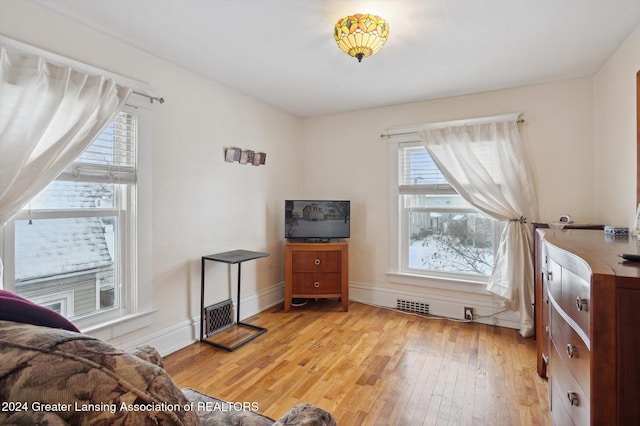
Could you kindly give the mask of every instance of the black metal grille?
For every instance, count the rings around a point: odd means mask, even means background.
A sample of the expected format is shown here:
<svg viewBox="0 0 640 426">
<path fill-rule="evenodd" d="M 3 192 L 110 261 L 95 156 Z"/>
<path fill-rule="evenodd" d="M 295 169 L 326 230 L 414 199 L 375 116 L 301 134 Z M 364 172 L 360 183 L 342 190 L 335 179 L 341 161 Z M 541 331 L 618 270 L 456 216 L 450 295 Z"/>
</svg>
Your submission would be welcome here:
<svg viewBox="0 0 640 426">
<path fill-rule="evenodd" d="M 429 304 L 399 299 L 397 299 L 397 303 L 396 308 L 400 310 L 412 312 L 425 314 L 429 314 Z"/>
<path fill-rule="evenodd" d="M 230 327 L 234 324 L 233 315 L 233 303 L 231 299 L 230 299 L 211 305 L 205 308 L 205 314 L 206 322 L 205 335 L 209 336 L 215 333 Z"/>
</svg>

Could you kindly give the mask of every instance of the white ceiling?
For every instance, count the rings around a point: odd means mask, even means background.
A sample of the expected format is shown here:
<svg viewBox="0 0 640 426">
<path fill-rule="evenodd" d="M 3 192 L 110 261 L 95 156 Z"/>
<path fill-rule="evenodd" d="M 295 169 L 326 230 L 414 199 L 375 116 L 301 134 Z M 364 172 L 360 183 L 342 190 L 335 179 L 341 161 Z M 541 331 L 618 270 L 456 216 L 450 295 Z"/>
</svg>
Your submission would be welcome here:
<svg viewBox="0 0 640 426">
<path fill-rule="evenodd" d="M 517 87 L 592 76 L 640 22 L 640 0 L 269 0 L 34 0 L 39 4 L 72 18 L 150 53 L 300 117 L 304 117 Z M 354 13 L 375 13 L 389 20 L 390 37 L 381 51 L 359 63 L 339 50 L 333 38 L 333 27 L 339 18 Z"/>
</svg>

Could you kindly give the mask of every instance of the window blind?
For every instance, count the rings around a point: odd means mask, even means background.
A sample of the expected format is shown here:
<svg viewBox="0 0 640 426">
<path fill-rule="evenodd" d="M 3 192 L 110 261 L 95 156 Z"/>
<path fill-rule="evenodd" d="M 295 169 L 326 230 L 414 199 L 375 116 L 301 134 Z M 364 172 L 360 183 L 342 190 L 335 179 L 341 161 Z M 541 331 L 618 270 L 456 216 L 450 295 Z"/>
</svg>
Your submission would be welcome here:
<svg viewBox="0 0 640 426">
<path fill-rule="evenodd" d="M 84 152 L 60 175 L 58 179 L 65 180 L 118 183 L 134 183 L 136 179 L 136 149 L 137 121 L 135 115 L 122 111 L 114 119 Z"/>
<path fill-rule="evenodd" d="M 447 181 L 435 164 L 423 145 L 405 144 L 400 145 L 399 168 L 399 192 L 402 194 L 456 194 L 456 192 Z"/>
<path fill-rule="evenodd" d="M 422 144 L 408 143 L 400 145 L 400 154 L 399 177 L 400 193 L 439 194 L 453 194 L 457 193 L 450 185 L 435 164 Z M 471 150 L 471 154 L 467 156 L 465 166 L 468 170 L 453 173 L 459 176 L 459 181 L 464 183 L 466 179 L 473 179 L 477 176 L 489 176 L 498 184 L 502 183 L 505 179 L 498 164 L 501 154 L 499 147 L 500 142 L 483 140 L 475 142 L 467 148 Z"/>
</svg>

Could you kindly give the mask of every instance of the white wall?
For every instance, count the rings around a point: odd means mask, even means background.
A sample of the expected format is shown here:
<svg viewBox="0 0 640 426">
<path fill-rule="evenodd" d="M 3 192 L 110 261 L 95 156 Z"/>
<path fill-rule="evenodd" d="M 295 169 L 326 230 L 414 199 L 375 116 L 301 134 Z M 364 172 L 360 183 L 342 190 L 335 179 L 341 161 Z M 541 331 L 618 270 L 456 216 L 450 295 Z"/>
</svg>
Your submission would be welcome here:
<svg viewBox="0 0 640 426">
<path fill-rule="evenodd" d="M 594 130 L 596 147 L 595 192 L 597 219 L 609 225 L 634 226 L 636 206 L 636 143 L 637 134 L 636 123 L 636 74 L 640 68 L 640 27 L 639 25 L 594 77 Z"/>
<path fill-rule="evenodd" d="M 139 343 L 153 343 L 164 353 L 185 345 L 193 336 L 191 320 L 198 317 L 200 286 L 200 256 L 238 248 L 270 252 L 270 257 L 243 264 L 243 297 L 249 301 L 242 311 L 243 317 L 264 309 L 282 298 L 284 224 L 282 218 L 283 200 L 291 194 L 300 193 L 301 183 L 294 178 L 297 174 L 298 145 L 301 135 L 301 120 L 219 84 L 203 78 L 28 2 L 2 1 L 0 5 L 0 34 L 106 70 L 149 83 L 167 101 L 162 105 L 154 104 L 152 162 L 153 173 L 151 201 L 153 213 L 143 219 L 151 222 L 152 236 L 151 268 L 153 288 L 153 305 L 156 310 L 152 327 L 115 339 L 114 343 L 126 346 Z M 209 262 L 207 269 L 207 305 L 228 298 L 231 277 L 234 289 L 236 267 L 230 268 L 225 264 Z M 258 167 L 224 162 L 224 147 L 233 146 L 267 152 L 267 165 Z"/>
</svg>

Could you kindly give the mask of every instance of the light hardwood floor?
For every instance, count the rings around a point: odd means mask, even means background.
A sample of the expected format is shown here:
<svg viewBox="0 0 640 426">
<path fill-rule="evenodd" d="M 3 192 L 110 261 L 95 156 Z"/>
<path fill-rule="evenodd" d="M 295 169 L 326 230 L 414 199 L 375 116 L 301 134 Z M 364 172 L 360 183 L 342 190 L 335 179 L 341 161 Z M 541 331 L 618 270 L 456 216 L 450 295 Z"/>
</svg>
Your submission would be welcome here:
<svg viewBox="0 0 640 426">
<path fill-rule="evenodd" d="M 521 337 L 516 330 L 477 324 L 427 318 L 353 302 L 347 313 L 343 312 L 339 302 L 318 300 L 284 313 L 280 305 L 247 319 L 250 323 L 269 328 L 268 332 L 232 352 L 199 342 L 165 357 L 165 367 L 180 387 L 190 387 L 224 400 L 239 402 L 258 402 L 261 413 L 276 419 L 298 402 L 310 402 L 330 411 L 340 425 L 551 425 L 547 397 L 547 384 L 535 371 L 535 341 Z M 230 330 L 215 337 L 235 339 L 234 331 Z"/>
</svg>

